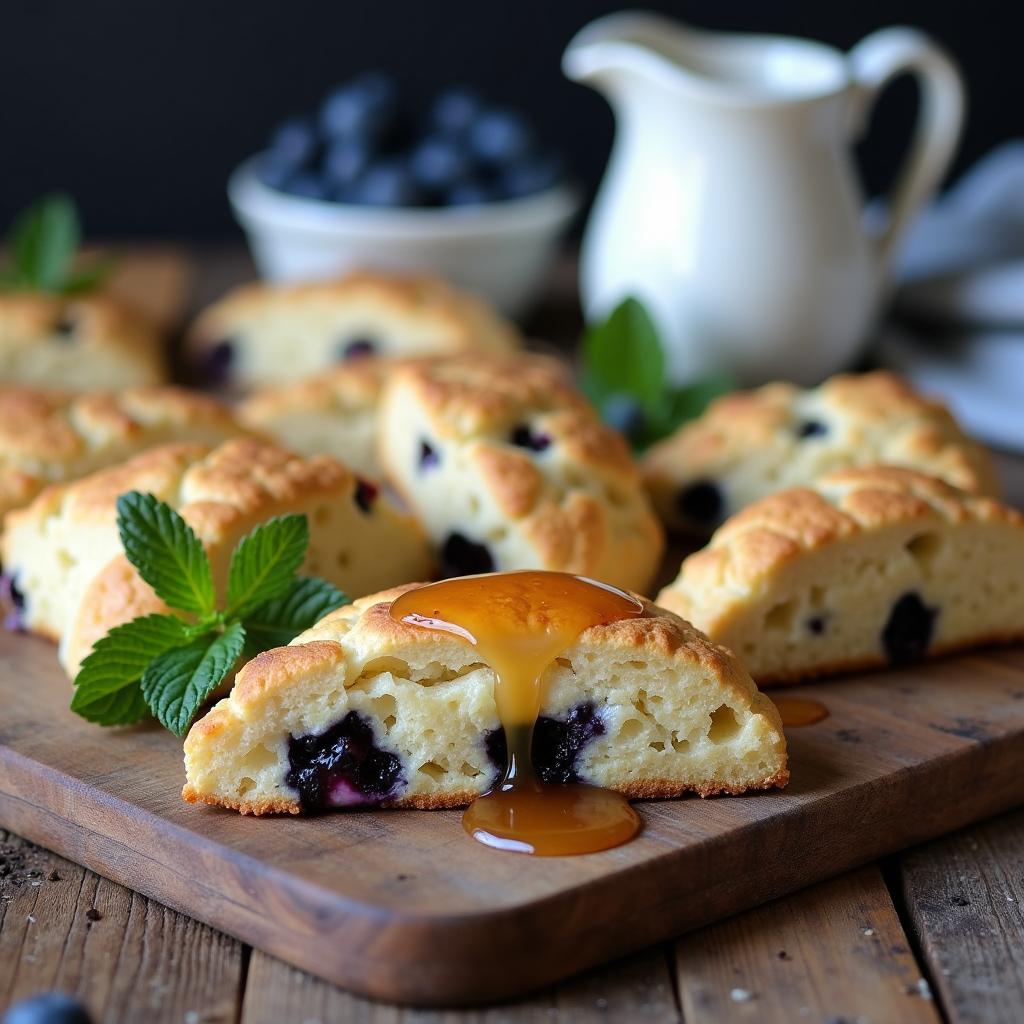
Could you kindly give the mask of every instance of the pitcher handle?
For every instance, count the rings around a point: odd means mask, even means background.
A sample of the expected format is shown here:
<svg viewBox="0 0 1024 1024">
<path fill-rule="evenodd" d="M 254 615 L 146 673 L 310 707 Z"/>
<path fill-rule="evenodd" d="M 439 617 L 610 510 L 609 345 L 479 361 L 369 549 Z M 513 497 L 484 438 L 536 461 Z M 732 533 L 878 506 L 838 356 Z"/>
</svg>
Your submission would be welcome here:
<svg viewBox="0 0 1024 1024">
<path fill-rule="evenodd" d="M 888 198 L 888 221 L 878 240 L 879 262 L 883 273 L 888 264 L 895 244 L 915 212 L 937 189 L 949 166 L 959 138 L 963 121 L 965 100 L 963 82 L 956 65 L 939 45 L 919 30 L 905 27 L 892 27 L 875 32 L 865 38 L 850 51 L 849 58 L 853 79 L 861 94 L 860 113 L 864 124 L 871 107 L 887 84 L 900 73 L 910 72 L 920 84 L 920 111 L 914 137 Z"/>
</svg>

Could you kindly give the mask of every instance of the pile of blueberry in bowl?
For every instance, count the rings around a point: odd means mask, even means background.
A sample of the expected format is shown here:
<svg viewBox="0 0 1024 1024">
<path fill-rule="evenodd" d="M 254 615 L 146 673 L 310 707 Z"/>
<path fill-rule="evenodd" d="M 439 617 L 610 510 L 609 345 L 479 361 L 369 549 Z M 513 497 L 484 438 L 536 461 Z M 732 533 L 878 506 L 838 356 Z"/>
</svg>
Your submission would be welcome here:
<svg viewBox="0 0 1024 1024">
<path fill-rule="evenodd" d="M 529 119 L 517 110 L 488 103 L 473 88 L 448 88 L 419 107 L 404 101 L 393 77 L 370 71 L 331 91 L 312 114 L 287 120 L 271 133 L 268 148 L 244 163 L 230 179 L 229 193 L 236 215 L 247 233 L 260 273 L 273 280 L 324 278 L 355 268 L 374 267 L 432 271 L 483 294 L 510 316 L 522 312 L 533 297 L 560 237 L 579 205 L 579 193 L 567 179 L 560 155 L 542 143 Z"/>
</svg>

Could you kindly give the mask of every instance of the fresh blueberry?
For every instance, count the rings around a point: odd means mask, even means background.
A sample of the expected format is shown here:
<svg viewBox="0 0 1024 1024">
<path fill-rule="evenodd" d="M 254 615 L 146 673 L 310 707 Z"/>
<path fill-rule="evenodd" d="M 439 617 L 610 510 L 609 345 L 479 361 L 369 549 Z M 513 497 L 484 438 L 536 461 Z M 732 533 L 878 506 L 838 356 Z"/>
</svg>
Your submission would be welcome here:
<svg viewBox="0 0 1024 1024">
<path fill-rule="evenodd" d="M 275 151 L 270 150 L 260 156 L 256 169 L 257 177 L 265 186 L 278 190 L 284 190 L 295 169 L 291 161 Z"/>
<path fill-rule="evenodd" d="M 395 795 L 402 781 L 401 761 L 397 756 L 378 747 L 369 720 L 355 711 L 350 711 L 340 722 L 322 734 L 289 738 L 289 769 L 285 778 L 287 784 L 298 791 L 301 808 L 307 812 L 333 807 L 374 804 Z"/>
<path fill-rule="evenodd" d="M 503 198 L 514 199 L 533 195 L 551 188 L 562 179 L 562 164 L 554 155 L 545 157 L 527 158 L 508 167 L 498 178 L 497 187 L 498 194 Z"/>
<path fill-rule="evenodd" d="M 404 161 L 393 159 L 372 165 L 350 191 L 349 200 L 357 204 L 380 207 L 404 207 L 420 205 L 423 200 L 423 196 L 414 179 L 408 166 Z"/>
<path fill-rule="evenodd" d="M 353 339 L 347 339 L 341 342 L 338 347 L 338 358 L 344 361 L 348 361 L 373 356 L 377 350 L 377 343 L 370 338 L 360 337 Z"/>
<path fill-rule="evenodd" d="M 808 631 L 814 635 L 821 635 L 825 632 L 827 621 L 827 616 L 823 614 L 818 614 L 809 618 L 806 623 Z"/>
<path fill-rule="evenodd" d="M 293 118 L 281 124 L 273 134 L 270 144 L 270 152 L 275 160 L 292 172 L 307 167 L 315 156 L 317 148 L 317 141 L 313 125 L 304 118 Z"/>
<path fill-rule="evenodd" d="M 526 158 L 533 145 L 533 135 L 525 119 L 515 111 L 500 109 L 493 109 L 482 113 L 470 129 L 468 139 L 472 151 L 479 160 L 490 165 L 506 165 Z"/>
<path fill-rule="evenodd" d="M 917 593 L 909 592 L 900 597 L 892 609 L 881 636 L 882 646 L 892 664 L 903 664 L 917 660 L 925 654 L 931 642 L 938 610 L 926 606 Z"/>
<path fill-rule="evenodd" d="M 544 782 L 552 783 L 571 783 L 579 781 L 577 766 L 581 752 L 591 741 L 605 732 L 605 726 L 593 703 L 584 703 L 572 707 L 564 721 L 543 716 L 538 718 L 534 730 L 531 754 L 533 766 Z M 488 756 L 500 775 L 507 767 L 507 743 L 504 731 L 500 728 L 486 734 L 484 743 Z"/>
<path fill-rule="evenodd" d="M 355 502 L 360 509 L 364 514 L 368 514 L 372 512 L 373 505 L 376 500 L 379 493 L 379 488 L 373 483 L 362 478 L 358 478 L 354 495 Z"/>
<path fill-rule="evenodd" d="M 339 198 L 358 181 L 369 165 L 372 157 L 371 149 L 364 140 L 347 138 L 333 141 L 326 151 L 323 161 L 322 170 L 325 180 L 335 192 L 339 193 Z"/>
<path fill-rule="evenodd" d="M 511 444 L 538 453 L 546 450 L 551 445 L 551 436 L 540 432 L 534 432 L 527 424 L 522 424 L 515 427 L 510 436 Z"/>
<path fill-rule="evenodd" d="M 2 1019 L 2 1024 L 91 1024 L 91 1018 L 84 1006 L 71 996 L 57 992 L 49 992 L 34 996 L 12 1005 Z"/>
<path fill-rule="evenodd" d="M 676 508 L 680 515 L 687 523 L 708 529 L 717 525 L 723 517 L 725 504 L 721 490 L 713 481 L 701 480 L 693 483 L 680 490 L 676 498 Z"/>
<path fill-rule="evenodd" d="M 620 393 L 616 393 L 609 396 L 605 401 L 602 408 L 603 419 L 609 426 L 630 438 L 638 438 L 642 433 L 646 424 L 644 413 L 639 403 L 631 396 Z"/>
<path fill-rule="evenodd" d="M 494 571 L 494 561 L 489 549 L 484 545 L 466 538 L 463 534 L 457 532 L 450 534 L 442 546 L 440 556 L 442 577 L 447 577 L 482 574 Z"/>
<path fill-rule="evenodd" d="M 430 113 L 430 123 L 441 133 L 458 136 L 467 132 L 483 109 L 482 101 L 476 92 L 466 87 L 455 87 L 442 92 L 434 101 Z"/>
<path fill-rule="evenodd" d="M 200 368 L 200 374 L 203 380 L 213 386 L 223 386 L 228 383 L 230 376 L 230 368 L 234 359 L 235 347 L 233 339 L 225 338 L 217 342 L 204 353 Z"/>
<path fill-rule="evenodd" d="M 804 439 L 812 437 L 825 436 L 828 432 L 828 428 L 826 424 L 820 421 L 811 419 L 803 421 L 796 427 L 796 434 L 799 439 Z"/>
<path fill-rule="evenodd" d="M 378 143 L 385 138 L 393 127 L 398 105 L 398 90 L 395 81 L 389 76 L 381 72 L 370 72 L 335 90 L 327 96 L 321 107 L 319 121 L 321 131 L 326 138 L 356 137 Z"/>
<path fill-rule="evenodd" d="M 440 457 L 436 450 L 425 440 L 421 440 L 420 443 L 418 463 L 420 471 L 435 468 L 440 465 Z"/>
<path fill-rule="evenodd" d="M 470 179 L 456 184 L 446 191 L 442 197 L 445 205 L 454 207 L 479 205 L 494 201 L 497 197 L 493 189 L 479 181 Z"/>
<path fill-rule="evenodd" d="M 3 572 L 0 576 L 0 610 L 3 614 L 3 627 L 10 632 L 22 632 L 25 628 L 24 618 L 25 604 L 25 597 L 18 587 L 15 578 L 10 574 Z"/>
<path fill-rule="evenodd" d="M 442 192 L 451 188 L 467 178 L 471 170 L 471 162 L 462 147 L 455 142 L 446 138 L 434 136 L 423 140 L 413 151 L 410 158 L 410 171 L 419 187 L 429 192 Z"/>
<path fill-rule="evenodd" d="M 324 182 L 318 176 L 308 172 L 302 172 L 291 177 L 287 182 L 284 189 L 288 193 L 305 199 L 316 200 L 324 200 L 329 198 L 329 192 Z"/>
</svg>

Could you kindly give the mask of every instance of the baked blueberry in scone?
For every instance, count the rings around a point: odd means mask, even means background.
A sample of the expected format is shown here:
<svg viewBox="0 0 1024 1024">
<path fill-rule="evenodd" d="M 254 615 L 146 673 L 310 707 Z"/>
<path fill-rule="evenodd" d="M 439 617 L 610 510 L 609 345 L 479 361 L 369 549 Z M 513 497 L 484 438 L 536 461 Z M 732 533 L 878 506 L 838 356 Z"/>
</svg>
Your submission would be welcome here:
<svg viewBox="0 0 1024 1024">
<path fill-rule="evenodd" d="M 639 481 L 637 469 L 622 437 L 601 423 L 592 408 L 568 381 L 568 369 L 551 358 L 522 354 L 511 356 L 468 356 L 402 365 L 389 377 L 382 400 L 380 455 L 386 474 L 424 524 L 436 546 L 444 576 L 528 568 L 559 570 L 595 578 L 627 589 L 644 590 L 651 582 L 663 549 L 663 534 Z"/>
<path fill-rule="evenodd" d="M 707 537 L 724 519 L 756 500 L 789 487 L 808 485 L 828 471 L 855 466 L 889 464 L 919 470 L 971 492 L 996 496 L 999 490 L 991 463 L 983 448 L 964 435 L 949 412 L 938 402 L 918 395 L 897 375 L 879 372 L 835 376 L 816 389 L 804 390 L 787 383 L 772 383 L 756 390 L 728 395 L 714 402 L 703 416 L 685 425 L 648 451 L 641 464 L 645 482 L 662 520 L 675 530 Z"/>
<path fill-rule="evenodd" d="M 167 379 L 167 368 L 160 338 L 149 322 L 108 296 L 97 294 L 70 297 L 33 291 L 0 293 L 0 384 L 47 388 L 59 388 L 78 391 L 116 390 L 160 383 Z"/>
<path fill-rule="evenodd" d="M 199 378 L 212 385 L 237 391 L 301 380 L 334 365 L 371 356 L 391 358 L 479 351 L 504 351 L 517 348 L 521 342 L 517 330 L 480 299 L 434 277 L 366 271 L 329 281 L 292 285 L 253 284 L 239 288 L 204 311 L 196 321 L 186 342 L 186 355 Z"/>
<path fill-rule="evenodd" d="M 148 448 L 174 441 L 216 444 L 241 432 L 241 428 L 226 407 L 212 398 L 171 385 L 130 389 L 117 393 L 78 394 L 23 388 L 0 388 L 0 516 L 27 503 L 49 483 L 73 480 L 86 474 L 124 460 Z"/>
<path fill-rule="evenodd" d="M 24 516 L 26 541 L 34 540 L 32 556 L 17 573 L 24 584 L 26 624 L 61 636 L 60 661 L 72 676 L 94 642 L 114 626 L 141 614 L 168 611 L 121 553 L 116 530 L 116 497 L 129 482 L 134 490 L 149 490 L 179 510 L 205 544 L 219 592 L 226 586 L 230 555 L 240 538 L 271 517 L 292 513 L 306 514 L 311 538 L 302 573 L 326 579 L 353 596 L 428 573 L 432 568 L 426 540 L 418 524 L 399 510 L 372 482 L 359 477 L 330 456 L 304 459 L 274 445 L 238 438 L 191 462 L 181 452 L 150 452 L 110 475 L 81 482 L 50 499 L 46 493 Z M 87 535 L 90 548 L 115 553 L 103 560 L 83 548 Z M 76 572 L 75 558 L 89 561 Z"/>
<path fill-rule="evenodd" d="M 245 425 L 303 455 L 329 454 L 339 458 L 355 471 L 373 477 L 381 476 L 376 450 L 379 422 L 379 401 L 384 381 L 395 363 L 375 357 L 351 361 L 328 368 L 310 378 L 295 383 L 261 389 L 238 405 L 238 416 Z"/>
<path fill-rule="evenodd" d="M 677 579 L 662 591 L 657 601 L 693 622 L 713 640 L 734 650 L 759 683 L 789 682 L 848 669 L 902 664 L 966 647 L 1024 638 L 1024 515 L 990 498 L 970 495 L 932 477 L 901 468 L 872 467 L 835 471 L 808 488 L 794 488 L 765 498 L 730 518 L 714 535 L 706 548 L 685 559 Z"/>
<path fill-rule="evenodd" d="M 471 646 L 451 636 L 394 621 L 389 615 L 390 602 L 409 586 L 364 598 L 331 614 L 289 645 L 260 655 L 240 670 L 232 692 L 193 726 L 185 742 L 186 800 L 224 806 L 249 814 L 313 812 L 337 807 L 377 805 L 428 808 L 462 806 L 490 787 L 505 768 L 505 748 L 494 701 L 494 675 Z M 785 741 L 775 706 L 757 690 L 737 659 L 675 616 L 645 602 L 646 615 L 585 630 L 544 675 L 544 697 L 533 743 L 533 765 L 546 781 L 580 781 L 614 789 L 634 798 L 673 797 L 690 791 L 705 796 L 785 785 L 788 778 Z"/>
</svg>

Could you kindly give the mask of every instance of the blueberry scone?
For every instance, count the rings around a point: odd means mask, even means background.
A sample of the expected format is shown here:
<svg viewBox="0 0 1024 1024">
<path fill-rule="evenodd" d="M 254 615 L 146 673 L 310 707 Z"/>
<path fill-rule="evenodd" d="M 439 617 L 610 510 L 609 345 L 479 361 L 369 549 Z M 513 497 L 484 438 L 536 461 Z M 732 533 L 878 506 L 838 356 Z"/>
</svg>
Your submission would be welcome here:
<svg viewBox="0 0 1024 1024">
<path fill-rule="evenodd" d="M 209 397 L 171 386 L 153 386 L 114 393 L 77 394 L 22 388 L 0 388 L 0 515 L 29 502 L 48 483 L 71 480 L 122 461 L 143 450 L 172 441 L 194 441 L 214 445 L 242 431 L 228 408 Z"/>
<path fill-rule="evenodd" d="M 168 378 L 161 340 L 151 325 L 136 313 L 103 294 L 69 297 L 37 292 L 12 292 L 0 294 L 0 383 L 81 391 L 116 390 L 160 383 Z"/>
<path fill-rule="evenodd" d="M 494 675 L 468 643 L 391 619 L 389 605 L 407 586 L 362 599 L 331 614 L 287 646 L 261 654 L 242 669 L 230 694 L 193 726 L 185 742 L 186 798 L 254 814 L 311 812 L 335 807 L 375 805 L 438 808 L 464 805 L 491 786 L 505 767 L 506 751 L 494 700 Z M 645 601 L 645 616 L 589 628 L 549 669 L 543 679 L 544 696 L 533 742 L 533 765 L 547 782 L 590 782 L 636 798 L 673 797 L 692 791 L 704 796 L 784 785 L 788 779 L 785 742 L 775 705 L 759 692 L 737 660 L 677 617 Z"/>
<path fill-rule="evenodd" d="M 660 593 L 658 602 L 689 620 L 716 642 L 735 650 L 758 683 L 789 682 L 842 670 L 902 663 L 976 645 L 1024 638 L 1024 515 L 990 498 L 970 495 L 932 477 L 900 468 L 876 467 L 835 471 L 808 488 L 795 488 L 765 498 L 732 517 L 714 534 L 709 545 L 684 561 L 678 578 Z"/>
<path fill-rule="evenodd" d="M 61 661 L 72 675 L 95 641 L 115 625 L 142 614 L 166 609 L 121 553 L 116 527 L 116 497 L 127 489 L 147 490 L 179 510 L 206 546 L 219 593 L 226 585 L 230 556 L 239 539 L 268 518 L 293 512 L 307 515 L 311 540 L 302 572 L 329 580 L 349 595 L 358 595 L 429 573 L 431 566 L 426 539 L 417 523 L 396 508 L 380 490 L 331 457 L 301 458 L 276 446 L 249 439 L 235 439 L 206 454 L 178 446 L 143 454 L 134 462 L 61 489 L 44 492 L 33 506 L 21 513 L 4 542 L 11 550 L 10 566 L 23 600 L 26 627 L 61 638 Z"/>
<path fill-rule="evenodd" d="M 348 362 L 327 369 L 311 378 L 295 383 L 261 389 L 239 405 L 238 416 L 245 425 L 303 455 L 329 454 L 341 459 L 355 471 L 371 477 L 380 477 L 377 449 L 379 401 L 385 379 L 395 364 L 389 360 L 368 358 Z"/>
<path fill-rule="evenodd" d="M 476 351 L 504 351 L 519 347 L 519 333 L 480 299 L 433 277 L 361 272 L 337 280 L 294 285 L 253 284 L 239 288 L 200 314 L 186 342 L 186 355 L 198 374 L 210 384 L 241 391 L 310 377 L 339 362 L 370 355 L 393 358 Z"/>
<path fill-rule="evenodd" d="M 591 577 L 623 588 L 643 591 L 650 583 L 663 551 L 663 533 L 642 489 L 632 456 L 621 436 L 604 426 L 584 398 L 568 382 L 566 368 L 551 358 L 521 355 L 513 356 L 473 356 L 405 364 L 391 375 L 382 398 L 380 456 L 385 473 L 426 527 L 437 547 L 444 576 L 528 568 L 558 570 Z"/>
<path fill-rule="evenodd" d="M 715 401 L 707 412 L 649 450 L 642 465 L 645 482 L 661 518 L 674 529 L 705 536 L 730 515 L 754 501 L 784 488 L 807 485 L 826 472 L 854 466 L 889 464 L 919 470 L 970 492 L 997 495 L 998 489 L 992 465 L 984 449 L 964 435 L 949 412 L 940 403 L 916 394 L 899 376 L 883 371 L 833 377 L 816 389 L 804 390 L 787 383 L 773 383 L 753 391 L 732 394 Z"/>
</svg>

